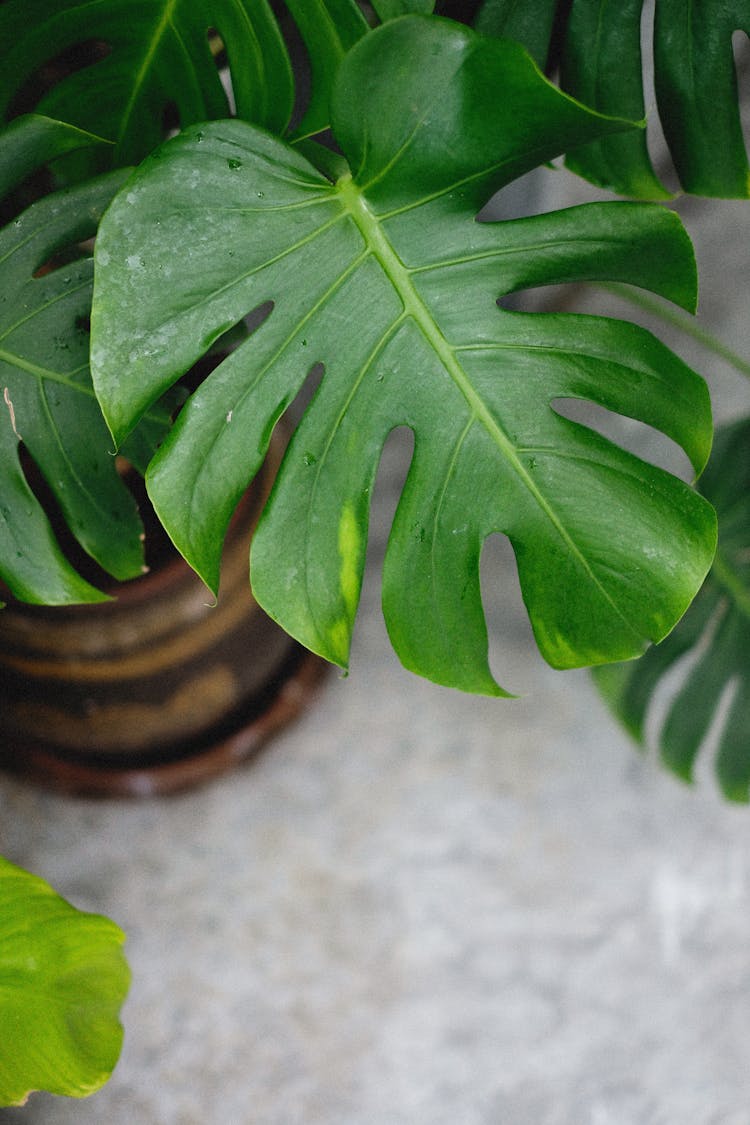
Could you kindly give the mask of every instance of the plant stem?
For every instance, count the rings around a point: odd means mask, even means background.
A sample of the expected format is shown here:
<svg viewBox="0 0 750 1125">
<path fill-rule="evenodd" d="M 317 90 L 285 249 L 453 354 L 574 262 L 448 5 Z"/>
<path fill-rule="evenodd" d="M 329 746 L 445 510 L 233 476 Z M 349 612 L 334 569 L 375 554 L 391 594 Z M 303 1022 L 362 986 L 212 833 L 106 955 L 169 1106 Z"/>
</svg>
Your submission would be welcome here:
<svg viewBox="0 0 750 1125">
<path fill-rule="evenodd" d="M 655 315 L 663 322 L 668 323 L 695 340 L 709 351 L 723 359 L 738 372 L 750 379 L 750 362 L 735 352 L 700 325 L 689 314 L 679 311 L 664 304 L 656 298 L 624 285 L 613 283 L 604 283 L 599 286 L 636 306 Z"/>
<path fill-rule="evenodd" d="M 733 570 L 720 549 L 716 553 L 712 566 L 713 576 L 730 595 L 736 606 L 750 620 L 750 592 Z"/>
</svg>

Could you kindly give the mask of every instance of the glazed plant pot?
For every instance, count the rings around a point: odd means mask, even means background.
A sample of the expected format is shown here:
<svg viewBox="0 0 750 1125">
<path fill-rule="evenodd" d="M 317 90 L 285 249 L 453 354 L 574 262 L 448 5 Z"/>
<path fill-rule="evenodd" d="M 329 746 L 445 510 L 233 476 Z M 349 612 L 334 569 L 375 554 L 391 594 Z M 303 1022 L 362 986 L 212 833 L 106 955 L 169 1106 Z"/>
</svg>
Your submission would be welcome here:
<svg viewBox="0 0 750 1125">
<path fill-rule="evenodd" d="M 49 608 L 10 601 L 0 615 L 0 764 L 57 788 L 93 794 L 144 795 L 167 792 L 193 785 L 250 757 L 270 735 L 296 716 L 313 694 L 324 664 L 296 644 L 263 612 L 253 598 L 248 582 L 248 551 L 252 533 L 269 490 L 280 455 L 274 451 L 242 502 L 229 529 L 223 559 L 221 588 L 216 603 L 201 581 L 172 548 L 144 577 L 112 587 L 113 600 L 104 604 Z"/>
</svg>

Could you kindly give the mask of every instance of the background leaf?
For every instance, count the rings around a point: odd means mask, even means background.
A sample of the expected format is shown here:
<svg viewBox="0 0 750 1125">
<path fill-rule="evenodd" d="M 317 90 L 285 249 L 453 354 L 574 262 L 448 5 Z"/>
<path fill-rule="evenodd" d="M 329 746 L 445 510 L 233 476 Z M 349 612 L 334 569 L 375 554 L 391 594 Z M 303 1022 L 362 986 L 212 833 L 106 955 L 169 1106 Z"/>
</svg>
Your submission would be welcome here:
<svg viewBox="0 0 750 1125">
<path fill-rule="evenodd" d="M 268 0 L 97 0 L 83 5 L 77 0 L 8 0 L 0 6 L 0 38 L 14 47 L 6 53 L 0 80 L 0 116 L 7 118 L 18 104 L 69 122 L 110 139 L 114 144 L 109 160 L 115 166 L 137 162 L 163 138 L 167 128 L 230 115 L 230 105 L 217 68 L 209 32 L 217 32 L 224 47 L 237 115 L 281 134 L 288 128 L 295 102 L 295 82 L 289 55 L 278 20 Z M 303 136 L 327 126 L 330 89 L 341 56 L 368 28 L 355 0 L 289 0 L 288 6 L 300 32 L 312 71 L 312 97 L 297 131 Z"/>
<path fill-rule="evenodd" d="M 699 752 L 711 730 L 718 743 L 716 766 L 723 793 L 731 799 L 747 801 L 750 794 L 750 455 L 750 419 L 745 419 L 718 431 L 712 456 L 700 487 L 716 508 L 719 519 L 719 545 L 715 563 L 698 597 L 670 636 L 635 664 L 598 670 L 595 679 L 613 711 L 639 743 L 646 744 L 650 719 L 669 681 L 673 683 L 670 699 L 654 737 L 664 763 L 681 777 L 691 781 Z M 675 690 L 675 675 L 680 680 Z"/>
<path fill-rule="evenodd" d="M 123 1032 L 117 1016 L 129 986 L 130 973 L 121 949 L 125 934 L 110 920 L 102 916 L 80 912 L 56 894 L 47 883 L 0 858 L 0 1106 L 21 1105 L 34 1089 L 80 1098 L 92 1093 L 106 1082 L 120 1054 Z"/>
<path fill-rule="evenodd" d="M 330 98 L 337 69 L 345 53 L 368 29 L 356 0 L 284 0 L 294 18 L 306 48 L 310 67 L 310 99 L 301 121 L 294 128 L 294 137 L 305 137 L 324 129 L 330 122 Z M 267 123 L 241 109 L 238 101 L 238 114 L 245 119 L 261 124 Z"/>
<path fill-rule="evenodd" d="M 432 12 L 435 6 L 435 0 L 372 0 L 372 5 L 380 20 L 384 22 L 402 15 L 413 14 L 428 14 Z"/>
<path fill-rule="evenodd" d="M 708 454 L 711 427 L 707 392 L 703 381 L 641 328 L 596 318 L 520 314 L 497 309 L 497 298 L 529 285 L 608 277 L 640 284 L 690 307 L 696 298 L 693 253 L 676 216 L 660 209 L 623 204 L 597 205 L 515 222 L 475 223 L 474 216 L 493 190 L 564 148 L 627 123 L 597 116 L 555 91 L 516 44 L 483 38 L 458 25 L 414 16 L 390 23 L 361 41 L 342 65 L 334 98 L 333 128 L 352 171 L 333 185 L 290 147 L 240 122 L 206 125 L 172 140 L 137 172 L 108 212 L 98 239 L 92 358 L 98 392 L 113 431 L 121 439 L 146 408 L 231 325 L 256 306 L 274 303 L 262 326 L 190 398 L 148 472 L 155 507 L 183 554 L 215 588 L 221 543 L 232 509 L 261 461 L 273 426 L 317 361 L 326 365 L 322 384 L 295 435 L 253 544 L 253 586 L 265 609 L 306 645 L 345 666 L 364 564 L 370 497 L 382 445 L 393 428 L 405 424 L 415 433 L 415 451 L 389 542 L 384 571 L 384 610 L 392 642 L 405 665 L 441 683 L 494 694 L 479 587 L 479 557 L 483 540 L 497 530 L 510 536 L 538 645 L 550 663 L 563 667 L 633 656 L 671 628 L 701 584 L 713 553 L 715 529 L 711 508 L 685 484 L 558 415 L 557 398 L 585 398 L 648 423 L 681 443 L 699 472 Z M 191 270 L 182 268 L 183 248 L 190 247 Z"/>
<path fill-rule="evenodd" d="M 740 31 L 750 34 L 750 0 L 710 0 L 686 5 L 682 0 L 657 0 L 654 38 L 656 93 L 661 121 L 682 186 L 686 191 L 708 196 L 747 198 L 750 193 L 750 181 L 740 113 L 732 43 L 733 32 Z"/>
<path fill-rule="evenodd" d="M 522 44 L 543 69 L 548 56 L 554 23 L 557 12 L 557 0 L 540 0 L 530 3 L 526 0 L 485 0 L 478 11 L 474 25 L 477 31 L 487 35 L 508 37 Z"/>
<path fill-rule="evenodd" d="M 592 3 L 573 3 L 567 24 L 560 79 L 562 87 L 584 102 L 604 112 L 642 119 L 645 114 L 641 50 L 641 19 L 643 0 L 623 0 L 615 5 L 597 0 Z M 608 138 L 602 138 L 566 156 L 566 167 L 597 184 L 627 196 L 657 200 L 669 198 L 670 194 L 661 184 L 652 167 L 648 151 L 646 131 L 634 132 L 611 143 Z"/>
<path fill-rule="evenodd" d="M 88 329 L 94 265 L 85 243 L 95 232 L 99 218 L 125 177 L 118 172 L 42 198 L 0 230 L 0 461 L 0 576 L 18 598 L 51 604 L 98 600 L 103 596 L 79 576 L 61 552 L 42 505 L 30 487 L 19 456 L 22 446 L 42 475 L 78 542 L 107 571 L 121 580 L 142 573 L 141 527 L 134 501 L 117 474 L 111 441 L 92 390 L 88 362 Z M 34 116 L 16 120 L 3 134 L 0 149 L 0 186 L 5 192 L 51 158 L 74 148 L 101 143 L 98 139 L 61 123 Z M 152 433 L 151 453 L 164 430 Z"/>
<path fill-rule="evenodd" d="M 750 192 L 746 149 L 743 137 L 732 44 L 735 31 L 750 33 L 750 0 L 701 0 L 700 4 L 679 0 L 655 0 L 654 67 L 658 113 L 683 190 L 707 196 L 746 198 Z M 637 119 L 645 115 L 640 37 L 644 0 L 623 0 L 616 4 L 603 0 L 556 0 L 556 15 L 564 32 L 560 80 L 562 88 L 600 112 Z M 603 137 L 568 155 L 566 165 L 599 186 L 636 198 L 661 199 L 669 196 L 652 167 L 644 135 L 633 133 Z M 541 59 L 545 53 L 545 35 L 551 28 L 550 0 L 528 0 L 520 7 L 511 0 L 485 0 L 476 18 L 476 26 L 487 33 L 515 36 Z"/>
</svg>

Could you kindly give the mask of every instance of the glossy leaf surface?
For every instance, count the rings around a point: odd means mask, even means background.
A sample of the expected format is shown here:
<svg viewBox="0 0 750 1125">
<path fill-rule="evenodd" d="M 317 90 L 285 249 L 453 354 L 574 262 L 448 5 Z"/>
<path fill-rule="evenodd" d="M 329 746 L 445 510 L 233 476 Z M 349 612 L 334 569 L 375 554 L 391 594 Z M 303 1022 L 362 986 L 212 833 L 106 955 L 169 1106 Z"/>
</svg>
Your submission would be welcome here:
<svg viewBox="0 0 750 1125">
<path fill-rule="evenodd" d="M 715 563 L 697 599 L 669 637 L 634 664 L 598 670 L 596 680 L 613 710 L 638 742 L 645 743 L 650 716 L 668 677 L 679 679 L 655 737 L 663 762 L 683 779 L 691 780 L 700 750 L 711 730 L 717 742 L 716 772 L 726 797 L 747 802 L 750 790 L 750 421 L 744 420 L 718 432 L 711 460 L 700 485 L 704 493 L 715 505 L 719 518 L 719 543 Z"/>
<path fill-rule="evenodd" d="M 492 191 L 568 146 L 625 124 L 597 116 L 555 91 L 516 44 L 481 37 L 455 24 L 415 17 L 395 21 L 369 35 L 346 57 L 336 89 L 332 122 L 351 169 L 334 184 L 285 144 L 240 122 L 225 122 L 186 132 L 144 164 L 111 207 L 98 238 L 92 357 L 97 390 L 114 433 L 121 439 L 148 406 L 230 326 L 255 307 L 274 303 L 264 323 L 192 396 L 149 470 L 149 493 L 179 548 L 213 588 L 217 585 L 220 544 L 234 505 L 261 462 L 271 430 L 315 363 L 326 365 L 322 383 L 295 434 L 253 546 L 253 589 L 266 610 L 309 647 L 345 666 L 364 564 L 371 492 L 383 444 L 392 428 L 406 425 L 416 434 L 414 455 L 392 529 L 384 569 L 384 610 L 393 644 L 405 665 L 441 683 L 498 694 L 487 664 L 487 640 L 479 587 L 479 558 L 484 538 L 499 530 L 513 541 L 526 603 L 540 648 L 550 662 L 561 667 L 633 656 L 672 627 L 701 583 L 714 550 L 714 519 L 709 506 L 686 485 L 557 414 L 553 404 L 560 398 L 585 398 L 648 423 L 682 444 L 698 472 L 707 457 L 712 427 L 703 381 L 644 330 L 605 319 L 513 313 L 497 308 L 498 297 L 532 285 L 606 276 L 647 286 L 689 308 L 695 300 L 692 249 L 676 217 L 660 209 L 627 204 L 598 205 L 514 222 L 476 223 L 474 217 Z"/>
<path fill-rule="evenodd" d="M 28 80 L 42 90 L 37 73 L 44 67 L 58 78 L 34 109 L 102 135 L 114 142 L 113 163 L 120 165 L 137 161 L 163 139 L 166 119 L 174 112 L 181 125 L 229 115 L 229 102 L 212 53 L 209 31 L 218 32 L 226 51 L 237 115 L 280 133 L 287 128 L 294 104 L 295 86 L 289 54 L 277 18 L 268 0 L 96 0 L 82 5 L 78 0 L 8 0 L 0 6 L 0 38 L 14 47 L 6 52 L 0 80 L 0 113 L 5 116 Z M 288 5 L 303 39 L 312 72 L 312 98 L 298 132 L 306 135 L 327 125 L 330 90 L 336 67 L 346 49 L 368 30 L 355 0 L 289 0 Z"/>
<path fill-rule="evenodd" d="M 125 934 L 111 921 L 103 916 L 80 912 L 55 893 L 45 881 L 22 870 L 0 857 L 0 1106 L 21 1105 L 32 1091 L 41 1090 L 77 1098 L 91 1094 L 106 1082 L 119 1056 L 123 1034 L 118 1015 L 129 986 L 130 973 L 121 948 Z"/>
<path fill-rule="evenodd" d="M 42 474 L 73 533 L 85 550 L 116 578 L 129 578 L 141 573 L 143 562 L 140 521 L 132 498 L 117 475 L 111 440 L 92 389 L 88 363 L 88 330 L 94 263 L 82 243 L 95 233 L 100 216 L 123 181 L 124 173 L 114 173 L 82 185 L 45 197 L 9 222 L 0 234 L 0 578 L 22 600 L 51 604 L 102 599 L 100 594 L 77 574 L 62 554 L 43 509 L 26 479 L 19 456 L 22 444 Z M 54 156 L 102 142 L 69 126 L 34 116 L 15 121 L 0 137 L 0 188 L 4 193 Z"/>
<path fill-rule="evenodd" d="M 711 196 L 746 198 L 750 192 L 746 147 L 743 136 L 733 53 L 733 33 L 740 31 L 750 34 L 750 0 L 655 0 L 653 29 L 655 85 L 659 116 L 682 187 L 689 192 Z M 642 42 L 643 0 L 572 0 L 572 4 L 557 0 L 556 15 L 564 21 L 561 80 L 562 88 L 600 112 L 638 119 L 644 115 Z M 622 194 L 639 198 L 660 199 L 669 195 L 652 168 L 644 134 L 630 133 L 600 138 L 568 156 L 567 165 L 593 182 Z M 544 34 L 551 27 L 550 0 L 525 0 L 521 6 L 513 0 L 484 0 L 476 25 L 488 33 L 512 35 L 539 55 L 544 47 Z"/>
</svg>

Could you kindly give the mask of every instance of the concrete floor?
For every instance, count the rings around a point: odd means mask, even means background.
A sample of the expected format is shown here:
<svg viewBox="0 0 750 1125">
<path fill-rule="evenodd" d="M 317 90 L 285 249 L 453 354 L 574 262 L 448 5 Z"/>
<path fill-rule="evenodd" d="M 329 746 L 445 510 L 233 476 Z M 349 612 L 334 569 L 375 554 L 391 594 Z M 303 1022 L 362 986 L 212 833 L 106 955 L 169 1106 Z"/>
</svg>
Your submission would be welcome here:
<svg viewBox="0 0 750 1125">
<path fill-rule="evenodd" d="M 524 694 L 516 701 L 477 700 L 436 688 L 402 671 L 389 650 L 378 607 L 377 567 L 404 460 L 395 442 L 379 487 L 372 556 L 349 679 L 331 678 L 317 706 L 248 768 L 184 797 L 138 803 L 95 803 L 43 794 L 10 779 L 0 779 L 0 852 L 44 876 L 81 908 L 110 914 L 126 929 L 134 982 L 124 1013 L 126 1037 L 122 1059 L 108 1087 L 84 1103 L 36 1095 L 25 1108 L 1 1114 L 12 1125 L 608 1125 L 750 1125 L 750 813 L 720 801 L 706 757 L 698 784 L 689 790 L 636 751 L 608 717 L 585 672 L 554 674 L 535 657 L 508 556 L 494 543 L 484 570 L 496 672 L 505 686 Z M 747 354 L 747 204 L 689 204 L 703 270 L 708 322 Z M 693 359 L 711 378 L 720 418 L 748 405 L 747 387 L 718 364 Z"/>
</svg>

